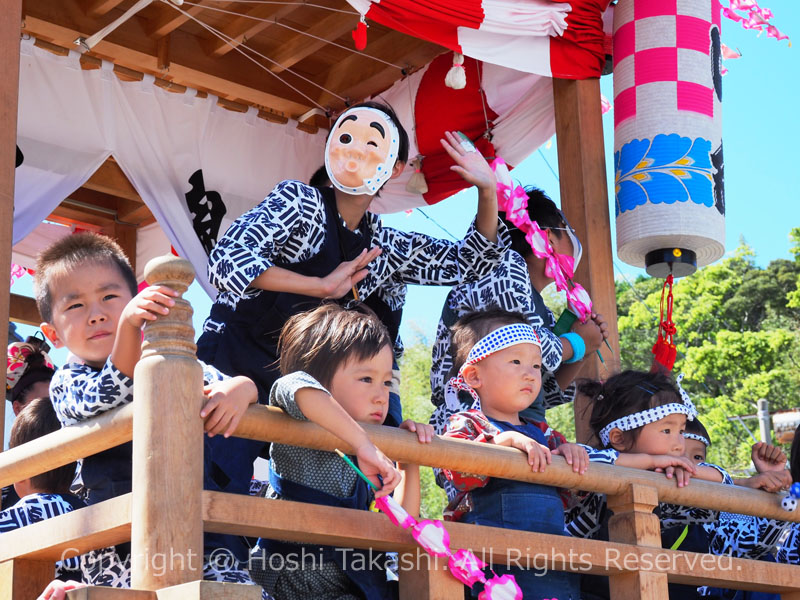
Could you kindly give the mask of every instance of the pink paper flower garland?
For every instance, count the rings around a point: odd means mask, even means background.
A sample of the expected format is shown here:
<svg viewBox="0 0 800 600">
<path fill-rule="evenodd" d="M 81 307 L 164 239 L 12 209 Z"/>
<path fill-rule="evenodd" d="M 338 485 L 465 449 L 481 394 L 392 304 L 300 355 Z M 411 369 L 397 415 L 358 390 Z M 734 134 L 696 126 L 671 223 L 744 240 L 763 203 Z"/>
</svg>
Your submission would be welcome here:
<svg viewBox="0 0 800 600">
<path fill-rule="evenodd" d="M 574 273 L 574 257 L 557 254 L 549 242 L 546 232 L 540 228 L 536 222 L 531 220 L 527 210 L 528 197 L 523 187 L 514 185 L 506 164 L 502 158 L 498 157 L 490 164 L 497 178 L 498 209 L 506 214 L 506 218 L 525 234 L 535 256 L 546 261 L 545 272 L 548 277 L 554 280 L 557 290 L 566 292 L 568 309 L 584 323 L 590 318 L 592 310 L 592 301 L 584 288 L 573 281 Z"/>
<path fill-rule="evenodd" d="M 385 496 L 375 500 L 375 505 L 388 516 L 392 523 L 405 529 L 412 528 L 412 535 L 419 545 L 427 552 L 435 556 L 447 557 L 450 573 L 459 581 L 470 588 L 477 582 L 484 583 L 484 589 L 479 596 L 479 600 L 522 600 L 523 594 L 512 575 L 495 576 L 487 580 L 482 570 L 487 565 L 468 550 L 460 549 L 455 552 L 450 551 L 449 534 L 440 520 L 428 520 L 418 521 L 390 496 Z"/>
<path fill-rule="evenodd" d="M 730 7 L 722 7 L 722 14 L 729 19 L 740 24 L 745 29 L 757 30 L 760 33 L 765 30 L 768 37 L 776 38 L 777 42 L 790 37 L 784 34 L 777 29 L 774 25 L 770 24 L 770 20 L 773 16 L 772 10 L 765 8 L 760 8 L 756 0 L 730 0 Z M 734 11 L 747 11 L 747 15 L 745 16 L 739 14 Z"/>
</svg>

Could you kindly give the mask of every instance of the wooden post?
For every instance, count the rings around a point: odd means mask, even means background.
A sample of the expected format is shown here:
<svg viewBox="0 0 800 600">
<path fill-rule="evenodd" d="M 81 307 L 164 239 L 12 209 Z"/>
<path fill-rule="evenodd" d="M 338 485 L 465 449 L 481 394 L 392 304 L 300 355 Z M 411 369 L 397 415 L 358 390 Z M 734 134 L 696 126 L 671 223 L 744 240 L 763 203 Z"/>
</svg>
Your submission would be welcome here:
<svg viewBox="0 0 800 600">
<path fill-rule="evenodd" d="M 0 71 L 3 75 L 0 84 L 0 275 L 0 322 L 7 324 L 9 319 L 10 267 L 13 226 L 13 215 L 19 81 L 20 38 L 22 7 L 22 0 L 8 0 L 0 11 Z M 4 433 L 6 402 L 2 401 L 0 405 L 0 453 L 5 446 Z"/>
<path fill-rule="evenodd" d="M 653 512 L 658 503 L 658 494 L 655 488 L 636 484 L 632 484 L 626 492 L 615 496 L 610 494 L 607 498 L 608 507 L 614 514 L 609 520 L 609 541 L 661 549 L 660 520 Z M 612 598 L 624 600 L 660 600 L 668 597 L 667 574 L 650 571 L 636 571 L 609 576 L 610 594 Z M 618 557 L 623 564 L 627 557 Z"/>
<path fill-rule="evenodd" d="M 446 560 L 442 558 L 433 556 L 423 551 L 419 550 L 413 554 L 401 555 L 399 579 L 400 600 L 417 600 L 421 598 L 434 598 L 444 600 L 463 600 L 466 587 L 453 577 L 448 570 Z M 414 564 L 412 568 L 406 569 L 406 560 L 413 555 Z"/>
<path fill-rule="evenodd" d="M 155 590 L 202 579 L 203 529 L 201 497 L 203 477 L 203 425 L 199 415 L 203 401 L 203 371 L 196 358 L 191 305 L 180 297 L 168 315 L 145 325 L 142 357 L 134 371 L 133 471 L 133 500 L 131 533 L 132 551 L 132 588 L 143 590 Z M 184 294 L 195 274 L 188 261 L 171 255 L 150 260 L 145 270 L 145 279 L 152 284 L 165 285 Z"/>
<path fill-rule="evenodd" d="M 581 375 L 592 378 L 605 378 L 619 370 L 619 344 L 616 299 L 610 231 L 599 78 L 582 80 L 553 79 L 561 199 L 562 207 L 583 246 L 583 257 L 576 273 L 576 280 L 586 288 L 592 299 L 595 311 L 603 315 L 609 326 L 609 340 L 614 356 L 602 345 L 601 350 L 605 360 L 604 367 L 595 356 L 588 359 Z M 574 405 L 577 440 L 583 442 L 590 442 L 592 435 L 588 425 L 589 411 L 585 411 L 586 401 L 577 398 Z"/>
<path fill-rule="evenodd" d="M 54 577 L 55 571 L 54 563 L 50 561 L 36 561 L 20 559 L 16 559 L 0 563 L 0 600 L 30 600 L 39 596 Z"/>
</svg>

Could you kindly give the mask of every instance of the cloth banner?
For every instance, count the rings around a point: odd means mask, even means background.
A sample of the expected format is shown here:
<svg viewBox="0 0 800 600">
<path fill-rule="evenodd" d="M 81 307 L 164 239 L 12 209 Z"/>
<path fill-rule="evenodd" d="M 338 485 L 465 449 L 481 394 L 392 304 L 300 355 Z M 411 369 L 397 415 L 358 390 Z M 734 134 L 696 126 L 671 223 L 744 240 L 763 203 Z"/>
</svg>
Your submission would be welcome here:
<svg viewBox="0 0 800 600">
<path fill-rule="evenodd" d="M 154 85 L 152 75 L 139 82 L 121 82 L 113 72 L 113 65 L 104 61 L 100 69 L 82 70 L 77 51 L 64 58 L 34 46 L 32 39 L 21 41 L 20 89 L 13 243 L 17 244 L 42 224 L 49 214 L 85 182 L 111 154 L 159 223 L 169 243 L 148 243 L 136 261 L 141 270 L 149 259 L 172 247 L 194 265 L 198 280 L 213 297 L 215 291 L 206 278 L 207 252 L 235 218 L 261 201 L 279 180 L 294 178 L 305 181 L 321 165 L 326 131 L 311 135 L 297 130 L 294 122 L 283 125 L 259 119 L 254 108 L 245 114 L 229 111 L 217 105 L 215 97 L 198 98 L 194 89 L 182 94 L 170 93 Z M 24 252 L 15 247 L 15 261 L 25 266 L 32 266 L 31 248 Z M 141 232 L 139 238 L 153 239 L 153 232 Z M 50 231 L 42 234 L 51 240 L 54 234 Z"/>
<path fill-rule="evenodd" d="M 347 0 L 364 17 L 406 34 L 438 44 L 454 51 L 485 62 L 543 76 L 576 79 L 600 76 L 605 60 L 604 32 L 602 15 L 611 0 L 572 0 L 567 3 L 549 0 L 445 0 Z"/>
</svg>

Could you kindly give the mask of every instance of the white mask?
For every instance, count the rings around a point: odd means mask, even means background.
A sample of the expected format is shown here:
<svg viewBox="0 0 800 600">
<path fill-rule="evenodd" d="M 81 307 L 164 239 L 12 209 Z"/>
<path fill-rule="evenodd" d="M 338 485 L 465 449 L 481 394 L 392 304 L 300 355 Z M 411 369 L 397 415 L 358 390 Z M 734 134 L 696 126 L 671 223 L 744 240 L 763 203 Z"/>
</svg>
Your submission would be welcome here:
<svg viewBox="0 0 800 600">
<path fill-rule="evenodd" d="M 325 166 L 331 183 L 342 192 L 353 195 L 369 194 L 374 195 L 391 176 L 398 157 L 400 137 L 398 129 L 388 115 L 378 109 L 367 107 L 357 107 L 348 110 L 341 114 L 335 123 L 327 140 L 325 152 Z"/>
</svg>

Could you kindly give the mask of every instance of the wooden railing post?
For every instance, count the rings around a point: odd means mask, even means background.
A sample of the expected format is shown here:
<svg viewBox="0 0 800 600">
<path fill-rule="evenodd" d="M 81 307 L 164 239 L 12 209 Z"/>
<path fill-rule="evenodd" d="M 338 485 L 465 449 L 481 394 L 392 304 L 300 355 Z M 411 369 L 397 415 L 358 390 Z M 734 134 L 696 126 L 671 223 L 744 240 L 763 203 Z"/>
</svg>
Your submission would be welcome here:
<svg viewBox="0 0 800 600">
<path fill-rule="evenodd" d="M 614 514 L 609 521 L 609 541 L 661 549 L 660 520 L 653 512 L 658 504 L 658 494 L 655 488 L 632 483 L 626 491 L 618 495 L 608 495 L 607 500 L 608 507 Z M 622 600 L 662 600 L 668 597 L 667 574 L 647 571 L 634 571 L 608 577 L 611 598 Z M 627 557 L 619 557 L 620 561 L 625 561 Z"/>
<path fill-rule="evenodd" d="M 450 574 L 447 567 L 447 562 L 444 558 L 435 557 L 420 550 L 414 553 L 400 555 L 399 589 L 400 593 L 400 600 L 419 600 L 423 598 L 446 600 L 464 600 L 465 587 Z M 408 560 L 413 560 L 415 564 L 409 565 Z"/>
<path fill-rule="evenodd" d="M 191 305 L 181 298 L 177 298 L 168 315 L 145 325 L 142 357 L 135 369 L 134 381 L 132 542 L 132 588 L 142 590 L 154 590 L 202 579 L 203 539 L 202 503 L 203 465 L 203 425 L 199 415 L 203 401 L 203 380 L 202 369 L 196 358 Z M 145 278 L 150 284 L 165 285 L 183 294 L 195 276 L 189 261 L 171 255 L 150 260 L 145 270 Z"/>
<path fill-rule="evenodd" d="M 50 561 L 37 561 L 21 559 L 15 559 L 0 563 L 0 600 L 31 600 L 39 596 L 53 578 L 55 571 L 54 563 Z"/>
</svg>

